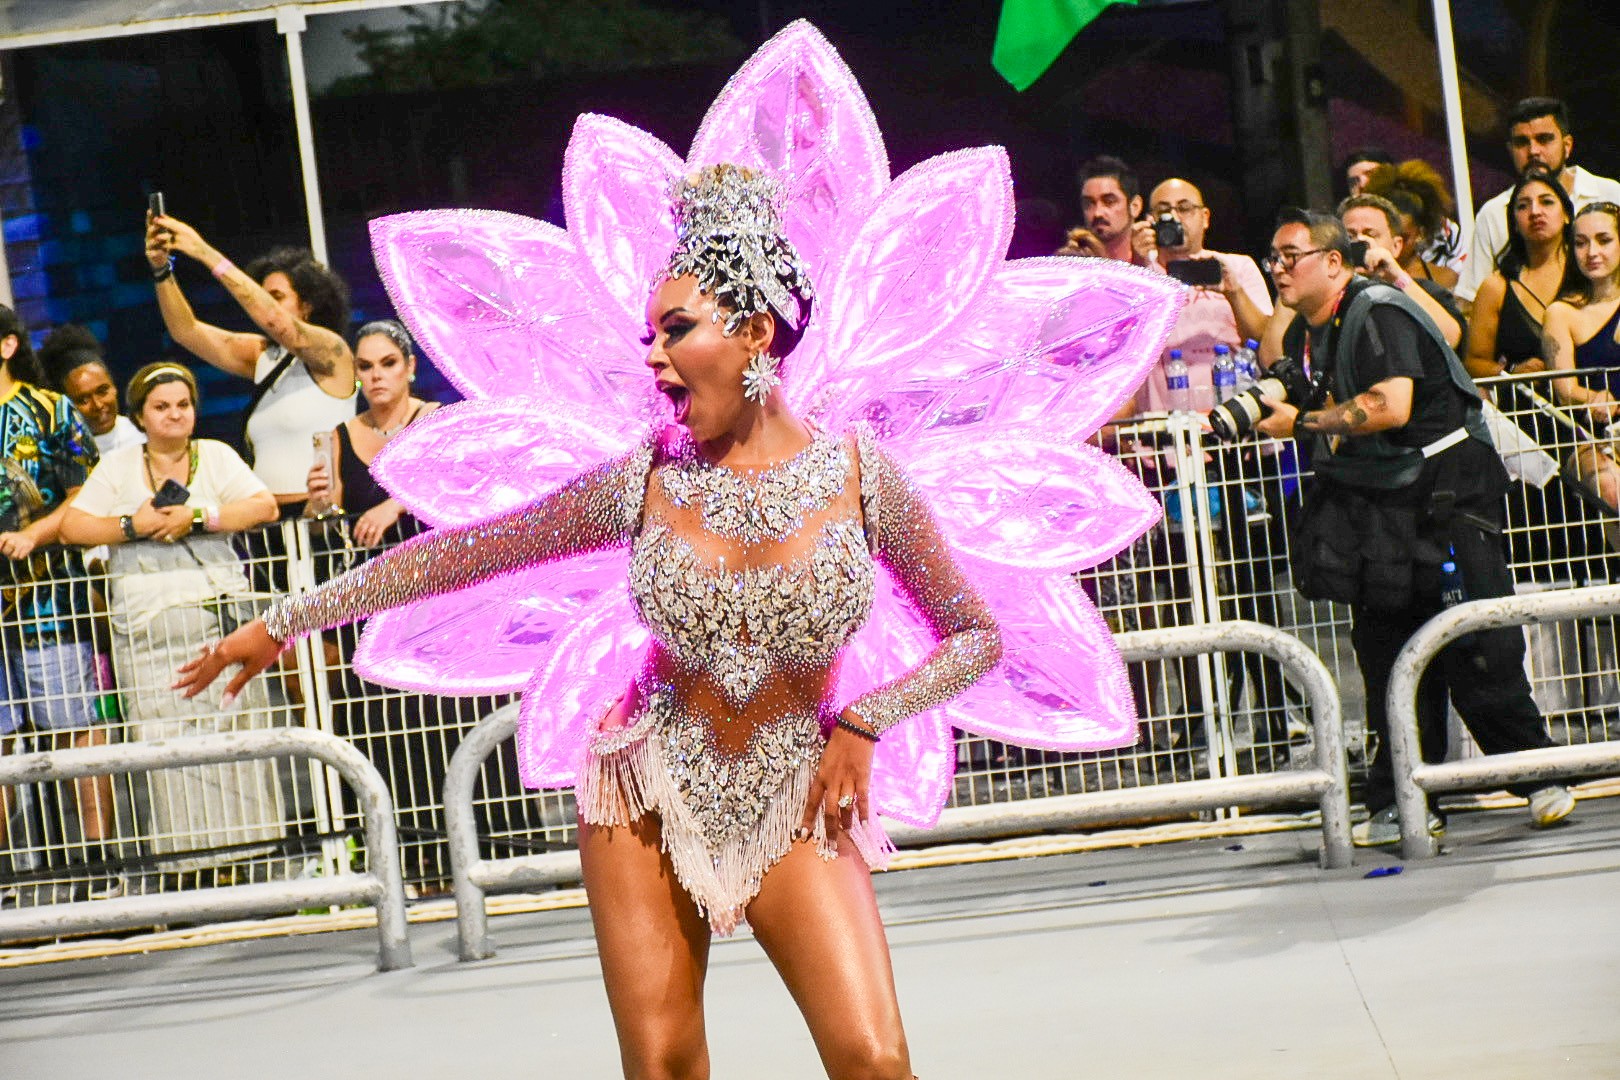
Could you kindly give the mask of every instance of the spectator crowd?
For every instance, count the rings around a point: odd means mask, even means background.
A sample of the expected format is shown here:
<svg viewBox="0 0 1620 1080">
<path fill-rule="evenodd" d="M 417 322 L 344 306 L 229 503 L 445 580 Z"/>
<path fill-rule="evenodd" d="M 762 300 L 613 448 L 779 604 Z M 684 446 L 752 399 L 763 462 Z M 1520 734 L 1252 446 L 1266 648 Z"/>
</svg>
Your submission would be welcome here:
<svg viewBox="0 0 1620 1080">
<path fill-rule="evenodd" d="M 1223 569 L 1217 616 L 1281 624 L 1286 590 L 1348 604 L 1371 730 L 1361 844 L 1397 839 L 1382 693 L 1397 651 L 1421 624 L 1452 600 L 1511 594 L 1508 563 L 1545 567 L 1577 555 L 1596 577 L 1620 548 L 1617 402 L 1620 391 L 1620 183 L 1575 166 L 1570 118 L 1560 101 L 1533 97 L 1511 111 L 1505 149 L 1516 179 L 1463 228 L 1447 185 L 1430 165 L 1365 147 L 1342 163 L 1345 198 L 1334 208 L 1284 209 L 1264 258 L 1208 247 L 1213 211 L 1193 178 L 1164 176 L 1150 189 L 1121 157 L 1095 157 L 1078 169 L 1079 224 L 1051 238 L 1060 255 L 1124 261 L 1187 283 L 1186 300 L 1159 362 L 1101 440 L 1159 492 L 1175 486 L 1179 459 L 1152 435 L 1175 417 L 1195 427 L 1212 498 L 1204 508 Z M 97 338 L 82 326 L 58 326 L 38 346 L 10 309 L 0 308 L 0 553 L 5 564 L 0 749 L 101 745 L 117 722 L 122 738 L 151 739 L 286 724 L 305 691 L 292 676 L 254 681 L 240 698 L 185 702 L 166 690 L 170 674 L 201 645 L 220 639 L 288 583 L 280 531 L 260 531 L 256 558 L 245 560 L 240 534 L 284 519 L 309 518 L 324 576 L 419 527 L 368 471 L 386 442 L 438 406 L 413 394 L 417 359 L 407 330 L 395 320 L 367 321 L 351 339 L 347 286 L 303 249 L 279 248 L 240 267 L 185 221 L 148 215 L 145 251 L 165 329 L 181 354 L 140 366 L 121 394 Z M 276 839 L 291 788 L 273 761 L 172 770 L 155 776 L 142 805 L 148 853 L 180 859 Z M 1448 699 L 1486 752 L 1546 745 L 1547 731 L 1524 678 L 1522 633 L 1507 629 L 1452 646 L 1423 685 L 1419 714 L 1426 756 L 1444 755 Z M 1195 530 L 1168 504 L 1171 521 L 1085 581 L 1118 630 L 1182 620 L 1194 584 L 1181 574 Z M 1232 665 L 1221 697 L 1250 700 L 1253 738 L 1237 762 L 1246 772 L 1284 768 L 1301 711 L 1276 664 L 1251 655 Z M 107 777 L 74 784 L 75 846 L 100 897 L 128 887 L 113 856 L 115 796 Z M 339 733 L 390 732 L 369 748 L 386 774 L 430 790 L 425 749 L 409 741 L 410 709 L 339 718 Z M 195 435 L 200 393 L 193 360 L 252 383 L 237 447 Z M 235 332 L 198 319 L 174 271 L 180 258 L 204 267 L 254 328 Z M 1248 438 L 1217 440 L 1203 419 L 1243 394 L 1260 404 Z M 1548 826 L 1574 809 L 1561 785 L 1527 787 L 1533 823 Z M 1133 675 L 1144 721 L 1170 690 L 1146 667 Z M 1150 732 L 1149 743 L 1206 749 L 1202 724 Z M 320 643 L 335 671 L 355 645 L 348 631 Z M 1179 686 L 1186 716 L 1206 713 L 1196 682 Z M 19 807 L 0 790 L 0 852 Z M 1602 536 L 1571 523 L 1603 518 Z M 1514 484 L 1540 497 L 1504 498 Z"/>
</svg>

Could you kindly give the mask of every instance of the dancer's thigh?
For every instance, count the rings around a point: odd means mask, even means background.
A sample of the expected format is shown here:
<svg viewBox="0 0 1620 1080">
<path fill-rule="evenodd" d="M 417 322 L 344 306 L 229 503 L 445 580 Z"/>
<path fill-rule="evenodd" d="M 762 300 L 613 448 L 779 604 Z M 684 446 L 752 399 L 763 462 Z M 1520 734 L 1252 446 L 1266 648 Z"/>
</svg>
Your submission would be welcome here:
<svg viewBox="0 0 1620 1080">
<path fill-rule="evenodd" d="M 658 818 L 649 814 L 630 827 L 579 826 L 579 846 L 583 874 L 607 992 L 627 1077 L 701 1080 L 709 1076 L 702 998 L 711 935 L 709 925 L 677 880 L 667 856 L 660 851 Z"/>
<path fill-rule="evenodd" d="M 906 1078 L 911 1072 L 886 939 L 867 866 L 847 838 L 842 837 L 837 860 L 823 861 L 810 843 L 799 843 L 765 875 L 759 894 L 746 910 L 749 923 L 804 1015 L 830 1078 Z"/>
</svg>

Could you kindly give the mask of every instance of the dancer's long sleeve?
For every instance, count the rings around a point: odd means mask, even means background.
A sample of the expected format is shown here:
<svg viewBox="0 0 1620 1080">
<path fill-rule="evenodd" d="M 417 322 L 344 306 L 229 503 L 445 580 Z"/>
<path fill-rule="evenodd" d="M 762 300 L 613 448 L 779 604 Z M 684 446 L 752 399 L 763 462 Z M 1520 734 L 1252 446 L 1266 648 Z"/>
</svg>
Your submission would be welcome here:
<svg viewBox="0 0 1620 1080">
<path fill-rule="evenodd" d="M 1001 633 L 988 607 L 963 576 L 931 512 L 902 471 L 863 437 L 861 448 L 863 507 L 870 529 L 876 524 L 876 557 L 886 567 L 927 624 L 937 643 L 928 657 L 909 672 L 862 695 L 848 706 L 879 733 L 917 713 L 944 703 L 987 673 L 1002 657 Z"/>
<path fill-rule="evenodd" d="M 582 474 L 528 507 L 470 526 L 437 530 L 422 535 L 306 593 L 278 598 L 262 616 L 272 637 L 284 641 L 316 630 L 368 617 L 380 611 L 459 589 L 536 564 L 627 544 L 639 518 L 654 446 L 650 439 L 629 453 Z"/>
</svg>

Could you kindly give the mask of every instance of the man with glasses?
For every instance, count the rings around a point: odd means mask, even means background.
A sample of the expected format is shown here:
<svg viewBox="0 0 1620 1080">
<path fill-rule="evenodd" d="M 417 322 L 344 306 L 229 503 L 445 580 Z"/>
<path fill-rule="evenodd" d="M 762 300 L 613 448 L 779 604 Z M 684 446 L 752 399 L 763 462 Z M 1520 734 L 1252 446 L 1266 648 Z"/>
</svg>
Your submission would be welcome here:
<svg viewBox="0 0 1620 1080">
<path fill-rule="evenodd" d="M 1281 217 L 1266 264 L 1277 286 L 1280 302 L 1298 313 L 1284 337 L 1284 355 L 1309 374 L 1325 378 L 1333 394 L 1324 405 L 1304 411 L 1289 403 L 1266 398 L 1271 411 L 1255 426 L 1266 435 L 1297 438 L 1316 471 L 1290 549 L 1296 587 L 1309 598 L 1349 603 L 1352 617 L 1352 642 L 1365 684 L 1369 728 L 1376 736 L 1364 798 L 1373 815 L 1351 833 L 1359 846 L 1395 843 L 1399 838 L 1385 704 L 1394 659 L 1415 631 L 1446 606 L 1443 564 L 1454 565 L 1469 600 L 1514 595 L 1500 533 L 1507 477 L 1482 420 L 1479 395 L 1450 346 L 1420 307 L 1396 288 L 1356 275 L 1349 263 L 1349 238 L 1336 216 L 1292 209 Z M 1418 718 L 1423 757 L 1430 761 L 1445 756 L 1447 695 L 1486 754 L 1552 745 L 1523 670 L 1524 637 L 1517 627 L 1474 632 L 1441 652 L 1419 687 Z M 1575 804 L 1566 788 L 1537 782 L 1509 788 L 1529 799 L 1532 824 L 1545 827 L 1568 816 Z M 1437 836 L 1444 824 L 1431 813 L 1428 828 Z"/>
<path fill-rule="evenodd" d="M 1531 168 L 1549 171 L 1559 178 L 1577 210 L 1592 201 L 1620 202 L 1620 182 L 1585 171 L 1569 162 L 1574 143 L 1567 107 L 1562 100 L 1545 97 L 1532 97 L 1519 101 L 1508 114 L 1508 148 L 1515 176 L 1524 176 Z M 1476 216 L 1470 252 L 1453 293 L 1461 300 L 1471 305 L 1480 287 L 1495 269 L 1498 255 L 1506 248 L 1509 236 L 1509 188 L 1486 202 Z"/>
</svg>

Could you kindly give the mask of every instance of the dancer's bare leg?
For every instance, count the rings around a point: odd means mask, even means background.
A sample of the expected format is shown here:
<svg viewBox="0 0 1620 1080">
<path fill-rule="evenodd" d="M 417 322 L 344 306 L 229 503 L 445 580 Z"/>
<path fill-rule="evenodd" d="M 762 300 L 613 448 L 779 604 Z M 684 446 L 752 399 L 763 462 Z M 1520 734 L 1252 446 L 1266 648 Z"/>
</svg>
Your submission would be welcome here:
<svg viewBox="0 0 1620 1080">
<path fill-rule="evenodd" d="M 810 843 L 799 843 L 765 875 L 759 894 L 747 909 L 749 923 L 804 1015 L 831 1080 L 906 1080 L 912 1076 L 886 939 L 873 892 L 870 871 L 847 837 L 840 837 L 839 858 L 824 862 Z"/>
<path fill-rule="evenodd" d="M 668 857 L 660 851 L 658 819 L 649 813 L 631 827 L 579 826 L 579 852 L 606 988 L 619 1042 L 626 1080 L 707 1080 L 710 1074 L 702 995 L 711 938 L 710 926 L 676 878 Z"/>
</svg>

